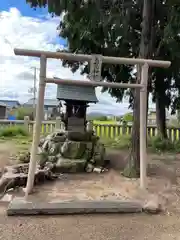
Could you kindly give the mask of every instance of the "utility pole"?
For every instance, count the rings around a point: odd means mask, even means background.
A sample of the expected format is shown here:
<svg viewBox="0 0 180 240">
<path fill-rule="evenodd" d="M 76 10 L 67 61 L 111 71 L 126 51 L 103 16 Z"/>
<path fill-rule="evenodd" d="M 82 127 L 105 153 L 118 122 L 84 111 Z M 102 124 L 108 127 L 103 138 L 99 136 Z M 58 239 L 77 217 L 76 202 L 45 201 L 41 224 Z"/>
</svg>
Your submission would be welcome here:
<svg viewBox="0 0 180 240">
<path fill-rule="evenodd" d="M 35 109 L 36 105 L 36 67 L 33 67 L 34 71 L 34 79 L 33 83 L 34 81 L 33 92 L 33 109 Z"/>
<path fill-rule="evenodd" d="M 37 72 L 38 68 L 36 67 L 32 67 L 30 68 L 34 70 L 33 86 L 34 87 L 30 88 L 30 91 L 28 92 L 33 93 L 33 117 L 35 121 L 36 106 L 36 96 L 37 88 L 36 90 L 37 76 Z"/>
</svg>

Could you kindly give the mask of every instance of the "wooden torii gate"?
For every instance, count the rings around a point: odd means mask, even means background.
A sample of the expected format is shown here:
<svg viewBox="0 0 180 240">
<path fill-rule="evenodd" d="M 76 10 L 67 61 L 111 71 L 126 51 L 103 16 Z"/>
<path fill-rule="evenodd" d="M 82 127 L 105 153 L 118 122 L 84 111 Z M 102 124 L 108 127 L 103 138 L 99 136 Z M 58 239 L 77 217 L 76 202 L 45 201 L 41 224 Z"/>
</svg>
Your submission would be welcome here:
<svg viewBox="0 0 180 240">
<path fill-rule="evenodd" d="M 128 58 L 113 57 L 98 55 L 88 55 L 76 54 L 60 52 L 53 52 L 34 50 L 18 49 L 14 49 L 15 55 L 27 56 L 40 58 L 40 76 L 37 102 L 35 123 L 33 133 L 33 138 L 29 168 L 25 197 L 27 197 L 31 192 L 33 188 L 36 166 L 36 158 L 38 149 L 38 145 L 40 140 L 40 132 L 43 113 L 44 105 L 44 99 L 45 89 L 46 83 L 62 84 L 79 85 L 98 87 L 99 86 L 113 88 L 140 88 L 140 187 L 145 190 L 146 186 L 147 166 L 147 149 L 146 142 L 147 132 L 146 123 L 147 101 L 147 95 L 148 73 L 149 67 L 153 67 L 168 68 L 172 63 L 168 61 L 161 61 L 157 60 Z M 96 73 L 91 81 L 78 80 L 58 79 L 50 78 L 46 77 L 46 66 L 48 58 L 60 59 L 65 60 L 82 61 L 86 61 L 91 62 L 91 66 L 93 61 L 99 60 L 99 69 L 102 63 L 117 64 L 142 65 L 141 80 L 140 84 L 122 83 L 113 83 L 100 81 L 99 74 L 95 69 Z"/>
</svg>

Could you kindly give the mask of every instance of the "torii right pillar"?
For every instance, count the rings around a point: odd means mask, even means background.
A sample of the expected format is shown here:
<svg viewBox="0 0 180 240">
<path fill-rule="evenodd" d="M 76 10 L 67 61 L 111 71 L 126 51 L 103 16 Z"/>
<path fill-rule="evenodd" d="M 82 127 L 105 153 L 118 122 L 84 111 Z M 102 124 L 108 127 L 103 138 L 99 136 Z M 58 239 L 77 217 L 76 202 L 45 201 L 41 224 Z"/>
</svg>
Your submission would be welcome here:
<svg viewBox="0 0 180 240">
<path fill-rule="evenodd" d="M 144 190 L 146 189 L 147 185 L 147 123 L 146 119 L 147 113 L 147 93 L 148 79 L 148 75 L 149 65 L 146 63 L 142 66 L 141 71 L 141 83 L 143 86 L 140 90 L 140 188 Z"/>
</svg>

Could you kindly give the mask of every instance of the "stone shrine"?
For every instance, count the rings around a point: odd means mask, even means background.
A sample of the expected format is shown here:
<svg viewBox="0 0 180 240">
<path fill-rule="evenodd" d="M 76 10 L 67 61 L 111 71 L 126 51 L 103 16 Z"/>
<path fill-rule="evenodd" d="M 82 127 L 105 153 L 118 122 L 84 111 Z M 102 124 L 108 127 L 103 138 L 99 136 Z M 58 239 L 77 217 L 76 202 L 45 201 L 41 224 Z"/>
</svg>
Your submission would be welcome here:
<svg viewBox="0 0 180 240">
<path fill-rule="evenodd" d="M 89 107 L 88 103 L 97 103 L 98 101 L 95 92 L 95 88 L 94 88 L 90 86 L 80 86 L 70 85 L 60 84 L 62 85 L 58 85 L 57 92 L 57 99 L 65 101 L 66 109 L 66 111 L 62 120 L 63 121 L 65 125 L 65 129 L 68 131 L 75 131 L 82 132 L 86 131 L 87 124 L 86 117 L 86 112 L 88 105 Z"/>
<path fill-rule="evenodd" d="M 105 149 L 104 145 L 96 135 L 92 128 L 87 127 L 86 111 L 89 103 L 94 103 L 98 102 L 95 92 L 95 90 L 93 87 L 75 86 L 63 83 L 65 84 L 58 85 L 57 90 L 57 99 L 65 101 L 66 110 L 64 116 L 62 116 L 62 120 L 64 123 L 65 129 L 56 129 L 56 131 L 52 133 L 47 136 L 42 138 L 39 144 L 39 164 L 41 168 L 43 168 L 50 165 L 53 166 L 52 171 L 58 173 L 66 173 L 89 172 L 95 171 L 95 169 L 100 169 L 97 171 L 103 171 L 104 167 L 104 163 Z M 25 162 L 29 162 L 29 155 L 28 155 Z"/>
</svg>

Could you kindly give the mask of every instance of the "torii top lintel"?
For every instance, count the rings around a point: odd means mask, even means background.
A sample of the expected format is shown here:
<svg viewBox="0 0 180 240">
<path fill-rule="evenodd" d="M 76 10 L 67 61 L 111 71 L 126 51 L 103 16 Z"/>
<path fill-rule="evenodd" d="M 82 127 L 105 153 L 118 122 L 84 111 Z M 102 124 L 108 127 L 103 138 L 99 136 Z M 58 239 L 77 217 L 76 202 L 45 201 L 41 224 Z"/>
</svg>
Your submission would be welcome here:
<svg viewBox="0 0 180 240">
<path fill-rule="evenodd" d="M 77 54 L 61 52 L 54 52 L 37 50 L 19 49 L 15 48 L 14 51 L 15 55 L 27 56 L 34 57 L 41 57 L 42 55 L 46 57 L 47 58 L 51 58 L 67 60 L 82 61 L 89 61 L 93 58 L 92 57 L 91 55 Z M 140 64 L 142 65 L 146 63 L 151 67 L 153 67 L 168 68 L 171 64 L 171 62 L 169 61 L 164 61 L 148 59 L 132 58 L 111 57 L 109 56 L 102 56 L 102 61 L 103 63 L 116 64 L 122 64 L 135 65 Z"/>
</svg>

